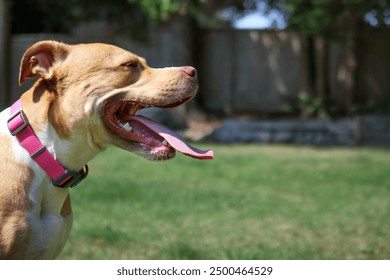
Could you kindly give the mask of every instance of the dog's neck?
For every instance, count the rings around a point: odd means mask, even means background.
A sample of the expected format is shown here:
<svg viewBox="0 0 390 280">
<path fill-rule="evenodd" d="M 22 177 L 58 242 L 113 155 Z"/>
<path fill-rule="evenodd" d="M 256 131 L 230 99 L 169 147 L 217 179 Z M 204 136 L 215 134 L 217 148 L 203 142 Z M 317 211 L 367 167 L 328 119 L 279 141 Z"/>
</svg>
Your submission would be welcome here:
<svg viewBox="0 0 390 280">
<path fill-rule="evenodd" d="M 33 87 L 22 95 L 22 106 L 31 126 L 40 140 L 62 165 L 69 169 L 75 170 L 79 170 L 98 153 L 104 148 L 90 144 L 90 137 L 91 130 L 85 127 L 84 128 L 76 127 L 79 125 L 68 122 L 73 118 L 64 112 L 61 106 L 61 99 L 53 95 L 58 93 L 48 91 L 38 80 Z M 66 127 L 62 124 L 66 123 Z"/>
</svg>

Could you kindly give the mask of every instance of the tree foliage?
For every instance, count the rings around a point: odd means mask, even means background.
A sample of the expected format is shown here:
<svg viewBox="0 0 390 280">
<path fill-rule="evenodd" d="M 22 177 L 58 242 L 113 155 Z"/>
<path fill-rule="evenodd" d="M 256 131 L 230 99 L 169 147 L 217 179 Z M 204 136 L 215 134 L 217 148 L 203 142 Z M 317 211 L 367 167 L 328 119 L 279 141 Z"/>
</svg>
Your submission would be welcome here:
<svg viewBox="0 0 390 280">
<path fill-rule="evenodd" d="M 13 23 L 12 25 L 14 33 L 45 32 L 66 32 L 71 30 L 78 22 L 94 19 L 103 19 L 115 23 L 119 26 L 131 27 L 139 31 L 139 27 L 149 24 L 155 24 L 167 21 L 172 16 L 179 15 L 192 17 L 197 23 L 211 22 L 215 22 L 215 12 L 226 7 L 234 7 L 240 10 L 245 10 L 249 6 L 244 3 L 252 1 L 232 0 L 222 0 L 218 1 L 206 0 L 88 0 L 90 1 L 80 0 L 54 1 L 50 0 L 11 0 Z"/>
<path fill-rule="evenodd" d="M 260 3 L 266 3 L 269 9 L 276 9 L 282 11 L 290 27 L 311 34 L 325 33 L 333 30 L 349 28 L 368 18 L 372 25 L 377 27 L 390 26 L 390 5 L 388 0 L 222 0 L 218 1 L 208 0 L 77 0 L 58 1 L 45 0 L 12 0 L 13 32 L 65 32 L 71 30 L 75 24 L 81 21 L 100 18 L 115 22 L 125 26 L 133 25 L 136 29 L 141 25 L 158 23 L 166 21 L 172 16 L 177 15 L 189 16 L 194 19 L 200 24 L 208 24 L 218 22 L 215 16 L 217 11 L 228 8 L 234 10 L 237 14 L 256 11 Z"/>
<path fill-rule="evenodd" d="M 382 27 L 390 25 L 390 5 L 388 1 L 384 0 L 284 0 L 290 14 L 290 26 L 304 32 L 311 34 L 327 33 L 336 32 L 340 30 L 354 29 L 360 24 L 369 20 L 371 24 L 377 27 Z"/>
</svg>

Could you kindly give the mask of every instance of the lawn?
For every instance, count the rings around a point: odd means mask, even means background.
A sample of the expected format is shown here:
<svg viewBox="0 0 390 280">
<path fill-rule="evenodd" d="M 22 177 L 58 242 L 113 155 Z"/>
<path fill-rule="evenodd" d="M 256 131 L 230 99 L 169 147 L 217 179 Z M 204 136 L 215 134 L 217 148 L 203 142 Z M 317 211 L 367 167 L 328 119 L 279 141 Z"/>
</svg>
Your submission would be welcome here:
<svg viewBox="0 0 390 280">
<path fill-rule="evenodd" d="M 322 148 L 256 145 L 231 145 L 209 144 L 215 151 L 217 157 L 211 161 L 201 161 L 178 155 L 175 159 L 164 162 L 151 162 L 118 149 L 109 149 L 90 163 L 90 176 L 78 187 L 71 190 L 74 215 L 74 224 L 69 241 L 59 259 L 390 259 L 390 150 L 366 148 Z"/>
</svg>

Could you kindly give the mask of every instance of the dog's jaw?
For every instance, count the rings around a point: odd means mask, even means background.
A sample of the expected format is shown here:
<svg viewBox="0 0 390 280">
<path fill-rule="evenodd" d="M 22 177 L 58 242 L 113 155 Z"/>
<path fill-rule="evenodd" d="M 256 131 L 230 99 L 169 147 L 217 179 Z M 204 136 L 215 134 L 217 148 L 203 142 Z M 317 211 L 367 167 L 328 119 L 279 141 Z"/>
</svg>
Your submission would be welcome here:
<svg viewBox="0 0 390 280">
<path fill-rule="evenodd" d="M 113 143 L 120 147 L 133 152 L 151 160 L 166 160 L 174 157 L 176 150 L 168 143 L 166 139 L 145 125 L 140 116 L 135 116 L 139 110 L 153 106 L 156 107 L 160 107 L 159 104 L 141 104 L 128 101 L 112 101 L 107 104 L 104 109 L 103 116 L 104 121 L 109 130 L 112 131 Z M 192 98 L 192 96 L 189 96 L 184 99 L 171 104 L 165 105 L 165 107 L 174 107 L 183 103 Z"/>
<path fill-rule="evenodd" d="M 101 113 L 103 121 L 111 136 L 111 141 L 114 145 L 142 156 L 151 160 L 166 160 L 174 157 L 177 151 L 197 159 L 213 159 L 213 151 L 201 151 L 189 145 L 180 135 L 169 129 L 141 116 L 135 115 L 139 110 L 149 107 L 172 108 L 180 105 L 192 99 L 195 95 L 198 88 L 198 84 L 196 70 L 191 66 L 156 69 L 150 68 L 144 65 L 146 76 L 140 75 L 140 80 L 133 84 L 125 88 L 119 90 L 119 94 L 115 95 L 109 94 L 101 109 Z"/>
</svg>

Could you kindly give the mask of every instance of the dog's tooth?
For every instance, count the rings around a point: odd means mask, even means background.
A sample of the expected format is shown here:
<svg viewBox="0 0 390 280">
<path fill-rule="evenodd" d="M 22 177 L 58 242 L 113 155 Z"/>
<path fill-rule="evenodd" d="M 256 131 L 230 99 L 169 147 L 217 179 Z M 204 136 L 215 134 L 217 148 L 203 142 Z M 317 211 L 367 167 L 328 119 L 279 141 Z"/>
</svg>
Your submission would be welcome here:
<svg viewBox="0 0 390 280">
<path fill-rule="evenodd" d="M 133 131 L 132 130 L 132 128 L 128 122 L 124 123 L 121 123 L 120 121 L 119 125 L 120 127 L 129 132 Z"/>
<path fill-rule="evenodd" d="M 128 124 L 130 123 L 126 123 L 124 126 L 124 129 L 129 132 L 133 131 L 132 130 L 132 127 Z"/>
<path fill-rule="evenodd" d="M 162 144 L 167 146 L 168 144 L 167 140 L 164 139 L 163 143 L 162 141 Z"/>
</svg>

